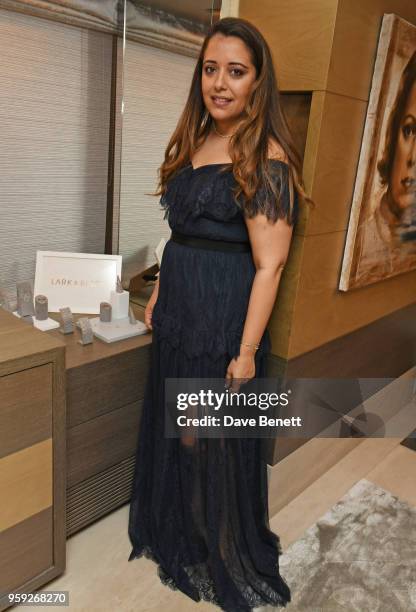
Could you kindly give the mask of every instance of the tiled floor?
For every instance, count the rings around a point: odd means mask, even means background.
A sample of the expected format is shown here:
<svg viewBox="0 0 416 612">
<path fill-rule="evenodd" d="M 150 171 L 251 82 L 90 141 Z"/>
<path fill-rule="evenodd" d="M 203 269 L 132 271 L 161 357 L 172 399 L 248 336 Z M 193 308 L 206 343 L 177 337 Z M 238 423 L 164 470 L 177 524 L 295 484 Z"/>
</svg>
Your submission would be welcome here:
<svg viewBox="0 0 416 612">
<path fill-rule="evenodd" d="M 127 534 L 128 504 L 120 509 L 70 538 L 67 544 L 67 569 L 64 575 L 46 585 L 43 590 L 61 589 L 69 591 L 71 612 L 97 611 L 104 612 L 190 612 L 220 609 L 205 602 L 195 603 L 180 592 L 172 590 L 161 584 L 156 572 L 155 564 L 145 558 L 127 561 L 131 549 Z M 416 506 L 415 476 L 416 472 L 416 452 L 403 446 L 398 439 L 370 439 L 363 442 L 271 518 L 271 528 L 281 536 L 283 550 L 295 540 L 311 525 L 340 499 L 353 484 L 364 477 L 388 490 L 407 502 Z"/>
</svg>

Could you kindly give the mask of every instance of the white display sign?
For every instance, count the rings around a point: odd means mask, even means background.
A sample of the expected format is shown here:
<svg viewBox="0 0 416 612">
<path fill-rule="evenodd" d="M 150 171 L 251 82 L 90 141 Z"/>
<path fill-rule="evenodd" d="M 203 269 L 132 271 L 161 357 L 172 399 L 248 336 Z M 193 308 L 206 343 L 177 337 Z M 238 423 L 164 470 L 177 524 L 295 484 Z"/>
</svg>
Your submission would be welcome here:
<svg viewBox="0 0 416 612">
<path fill-rule="evenodd" d="M 101 301 L 110 302 L 110 292 L 116 288 L 117 276 L 121 277 L 122 255 L 112 255 L 41 251 L 37 251 L 34 291 L 35 296 L 41 294 L 46 295 L 48 299 L 48 311 L 58 313 L 60 308 L 68 306 L 73 313 L 99 314 Z"/>
</svg>

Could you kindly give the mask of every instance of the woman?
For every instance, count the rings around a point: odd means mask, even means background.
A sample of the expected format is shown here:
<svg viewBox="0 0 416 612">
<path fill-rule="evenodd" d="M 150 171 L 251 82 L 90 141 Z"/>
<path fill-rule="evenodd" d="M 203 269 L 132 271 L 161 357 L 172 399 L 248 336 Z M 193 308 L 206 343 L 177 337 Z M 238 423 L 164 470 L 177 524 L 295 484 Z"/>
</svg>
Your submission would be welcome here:
<svg viewBox="0 0 416 612">
<path fill-rule="evenodd" d="M 357 236 L 359 259 L 356 280 L 370 282 L 415 268 L 416 242 L 416 50 L 408 61 L 402 74 L 399 86 L 387 125 L 383 155 L 377 165 L 380 182 L 380 193 L 377 197 L 378 206 L 359 226 Z"/>
<path fill-rule="evenodd" d="M 251 379 L 266 376 L 265 359 L 271 344 L 266 328 L 288 252 L 298 207 L 297 191 L 305 196 L 298 158 L 282 113 L 270 50 L 260 32 L 245 19 L 225 18 L 213 25 L 202 46 L 185 108 L 169 143 L 161 170 L 161 201 L 173 233 L 163 252 L 159 281 L 146 308 L 145 322 L 153 330 L 151 367 L 145 393 L 129 519 L 129 534 L 133 548 L 129 560 L 145 555 L 156 562 L 162 582 L 182 591 L 197 602 L 202 598 L 230 612 L 250 610 L 261 605 L 285 606 L 290 600 L 290 589 L 279 574 L 278 557 L 281 551 L 279 538 L 268 527 L 267 465 L 262 458 L 260 439 L 220 438 L 197 438 L 192 430 L 175 438 L 164 438 L 164 378 L 224 378 L 232 391 Z"/>
</svg>

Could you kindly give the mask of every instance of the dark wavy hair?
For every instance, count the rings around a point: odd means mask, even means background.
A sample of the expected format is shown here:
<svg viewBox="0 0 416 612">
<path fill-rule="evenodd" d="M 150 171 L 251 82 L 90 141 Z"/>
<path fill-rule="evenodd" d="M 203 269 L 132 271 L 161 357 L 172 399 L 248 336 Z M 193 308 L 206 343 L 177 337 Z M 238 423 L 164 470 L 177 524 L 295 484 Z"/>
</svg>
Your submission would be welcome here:
<svg viewBox="0 0 416 612">
<path fill-rule="evenodd" d="M 401 122 L 411 90 L 416 80 L 416 50 L 409 60 L 403 71 L 394 103 L 389 118 L 387 126 L 383 154 L 377 166 L 380 177 L 380 181 L 383 186 L 389 183 L 393 165 L 398 136 Z"/>
<path fill-rule="evenodd" d="M 158 191 L 152 195 L 161 195 L 166 192 L 168 180 L 191 160 L 195 151 L 203 142 L 211 129 L 213 119 L 207 111 L 203 100 L 201 83 L 204 54 L 210 39 L 217 34 L 239 37 L 249 49 L 256 72 L 256 82 L 255 87 L 246 105 L 245 112 L 240 124 L 234 135 L 230 139 L 230 154 L 234 176 L 238 184 L 234 196 L 236 200 L 242 195 L 242 205 L 246 215 L 251 218 L 256 211 L 254 197 L 258 190 L 275 196 L 261 203 L 262 211 L 275 222 L 282 214 L 280 195 L 271 176 L 268 162 L 269 140 L 277 141 L 286 154 L 289 168 L 290 218 L 292 218 L 294 195 L 293 185 L 304 201 L 314 206 L 313 201 L 306 194 L 302 176 L 302 161 L 296 149 L 282 109 L 272 56 L 268 44 L 258 29 L 248 21 L 240 18 L 228 17 L 215 22 L 211 27 L 203 42 L 195 68 L 187 100 L 185 106 L 165 151 L 165 159 L 159 169 L 159 180 Z M 283 169 L 279 163 L 280 174 Z M 277 200 L 278 206 L 272 201 Z"/>
</svg>

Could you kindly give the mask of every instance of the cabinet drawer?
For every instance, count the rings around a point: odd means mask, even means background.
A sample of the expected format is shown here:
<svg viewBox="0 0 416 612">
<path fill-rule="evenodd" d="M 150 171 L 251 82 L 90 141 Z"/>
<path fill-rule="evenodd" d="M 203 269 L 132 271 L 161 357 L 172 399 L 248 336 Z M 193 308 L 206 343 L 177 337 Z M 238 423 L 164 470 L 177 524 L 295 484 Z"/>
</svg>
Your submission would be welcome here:
<svg viewBox="0 0 416 612">
<path fill-rule="evenodd" d="M 134 455 L 68 489 L 67 494 L 67 527 L 66 532 L 68 537 L 92 522 L 125 504 L 130 500 L 135 466 L 135 453 Z"/>
<path fill-rule="evenodd" d="M 68 431 L 67 446 L 68 471 L 67 482 L 67 487 L 71 487 L 78 483 L 135 454 L 142 406 L 142 400 L 140 400 L 72 428 Z"/>
<path fill-rule="evenodd" d="M 0 377 L 0 458 L 51 437 L 52 433 L 52 377 L 53 369 L 52 364 L 46 364 Z"/>
<path fill-rule="evenodd" d="M 137 401 L 143 397 L 146 378 L 148 374 L 149 362 L 149 346 L 137 349 L 96 361 L 67 371 L 67 426 L 71 428 L 80 424 Z"/>
</svg>

